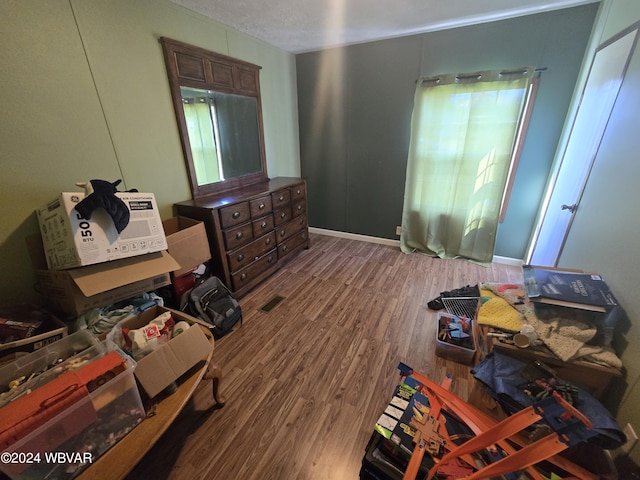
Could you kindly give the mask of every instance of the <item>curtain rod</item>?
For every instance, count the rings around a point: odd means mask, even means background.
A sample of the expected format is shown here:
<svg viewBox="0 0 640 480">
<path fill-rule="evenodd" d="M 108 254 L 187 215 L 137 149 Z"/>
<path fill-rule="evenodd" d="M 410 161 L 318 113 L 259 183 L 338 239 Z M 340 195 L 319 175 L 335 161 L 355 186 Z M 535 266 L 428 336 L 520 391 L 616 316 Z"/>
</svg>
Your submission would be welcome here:
<svg viewBox="0 0 640 480">
<path fill-rule="evenodd" d="M 459 75 L 455 76 L 456 80 L 473 79 L 473 78 L 480 79 L 483 75 L 475 73 L 477 74 Z M 527 72 L 526 68 L 521 70 L 501 71 L 499 75 L 523 74 Z M 420 79 L 416 82 L 426 83 L 431 82 L 439 83 L 441 78 L 437 77 L 435 78 Z M 538 73 L 542 72 L 547 71 L 547 67 L 542 67 L 534 69 L 534 73 Z"/>
</svg>

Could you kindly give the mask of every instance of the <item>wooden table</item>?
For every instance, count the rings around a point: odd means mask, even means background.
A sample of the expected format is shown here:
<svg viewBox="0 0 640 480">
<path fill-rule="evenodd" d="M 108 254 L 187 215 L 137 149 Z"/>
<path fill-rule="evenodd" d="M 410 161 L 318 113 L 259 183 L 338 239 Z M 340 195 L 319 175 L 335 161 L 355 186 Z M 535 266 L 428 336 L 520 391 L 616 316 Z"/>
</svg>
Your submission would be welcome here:
<svg viewBox="0 0 640 480">
<path fill-rule="evenodd" d="M 113 480 L 124 479 L 170 426 L 188 402 L 196 388 L 202 380 L 212 380 L 212 388 L 213 400 L 210 407 L 224 405 L 224 401 L 219 394 L 219 383 L 221 379 L 221 373 L 219 368 L 211 363 L 213 351 L 206 358 L 187 373 L 179 380 L 177 390 L 163 398 L 155 404 L 154 414 L 149 416 L 81 473 L 77 478 L 83 480 L 101 480 L 106 479 Z M 213 345 L 214 340 L 210 332 L 206 327 L 200 326 Z"/>
</svg>

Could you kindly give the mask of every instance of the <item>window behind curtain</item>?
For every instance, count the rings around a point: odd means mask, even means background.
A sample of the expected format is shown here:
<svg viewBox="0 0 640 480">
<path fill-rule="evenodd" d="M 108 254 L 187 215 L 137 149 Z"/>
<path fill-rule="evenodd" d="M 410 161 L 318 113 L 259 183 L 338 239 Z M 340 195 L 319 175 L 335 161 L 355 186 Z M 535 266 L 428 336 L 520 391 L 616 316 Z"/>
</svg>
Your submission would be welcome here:
<svg viewBox="0 0 640 480">
<path fill-rule="evenodd" d="M 493 256 L 497 228 L 508 175 L 512 164 L 514 149 L 522 121 L 534 67 L 511 72 L 492 71 L 475 73 L 471 75 L 447 75 L 419 81 L 415 92 L 405 190 L 401 240 L 401 248 L 406 253 L 417 251 L 446 258 L 463 257 L 483 263 L 490 262 Z"/>
</svg>

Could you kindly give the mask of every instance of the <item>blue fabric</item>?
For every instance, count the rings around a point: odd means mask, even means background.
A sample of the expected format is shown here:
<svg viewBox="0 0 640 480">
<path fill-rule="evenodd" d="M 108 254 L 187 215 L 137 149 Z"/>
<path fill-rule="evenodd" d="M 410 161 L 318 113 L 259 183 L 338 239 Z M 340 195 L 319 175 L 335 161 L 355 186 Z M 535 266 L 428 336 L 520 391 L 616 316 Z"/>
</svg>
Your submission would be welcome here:
<svg viewBox="0 0 640 480">
<path fill-rule="evenodd" d="M 516 412 L 532 404 L 530 397 L 522 390 L 522 385 L 527 384 L 528 380 L 520 373 L 528 365 L 507 355 L 494 351 L 474 367 L 471 372 L 477 380 L 483 383 L 490 395 L 498 401 L 509 414 Z M 622 429 L 606 408 L 586 391 L 576 386 L 578 393 L 578 400 L 575 406 L 592 422 L 595 435 L 588 441 L 605 449 L 615 449 L 626 443 L 626 437 Z"/>
</svg>

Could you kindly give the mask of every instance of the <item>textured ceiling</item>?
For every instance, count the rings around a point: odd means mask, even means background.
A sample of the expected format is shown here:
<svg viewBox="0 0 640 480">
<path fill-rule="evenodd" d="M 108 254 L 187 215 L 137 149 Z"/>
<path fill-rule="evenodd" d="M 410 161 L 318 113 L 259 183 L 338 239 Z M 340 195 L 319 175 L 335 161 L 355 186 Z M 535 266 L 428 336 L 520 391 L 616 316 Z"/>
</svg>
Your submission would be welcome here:
<svg viewBox="0 0 640 480">
<path fill-rule="evenodd" d="M 509 18 L 564 8 L 589 3 L 594 3 L 600 0 L 171 0 L 176 4 L 206 16 L 286 51 L 298 53 L 336 46 L 352 44 Z"/>
</svg>

